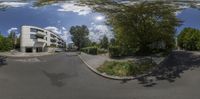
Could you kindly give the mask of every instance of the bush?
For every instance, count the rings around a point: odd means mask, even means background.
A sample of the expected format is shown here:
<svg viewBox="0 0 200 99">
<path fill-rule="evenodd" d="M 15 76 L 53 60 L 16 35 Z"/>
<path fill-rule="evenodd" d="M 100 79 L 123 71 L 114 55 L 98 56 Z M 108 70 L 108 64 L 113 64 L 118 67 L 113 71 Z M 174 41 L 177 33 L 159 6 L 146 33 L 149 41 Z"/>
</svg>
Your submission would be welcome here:
<svg viewBox="0 0 200 99">
<path fill-rule="evenodd" d="M 106 49 L 108 49 L 109 43 L 109 41 L 106 35 L 104 35 L 104 36 L 100 41 L 100 47 Z"/>
<path fill-rule="evenodd" d="M 1 52 L 8 51 L 12 50 L 13 48 L 13 43 L 11 39 L 1 36 L 0 39 L 0 50 Z"/>
<path fill-rule="evenodd" d="M 95 47 L 85 47 L 87 48 L 82 48 L 81 51 L 87 53 L 88 54 L 97 55 L 97 49 L 99 48 Z"/>
<path fill-rule="evenodd" d="M 106 61 L 103 65 L 96 69 L 99 70 L 97 71 L 103 72 L 109 75 L 122 76 L 127 76 L 132 75 L 133 67 L 133 63 L 131 61 L 125 62 L 108 61 Z"/>
<path fill-rule="evenodd" d="M 121 49 L 119 46 L 110 46 L 109 49 L 109 56 L 113 58 L 122 56 Z"/>
<path fill-rule="evenodd" d="M 124 62 L 110 61 L 106 61 L 104 64 L 97 68 L 97 70 L 101 72 L 101 73 L 105 73 L 109 75 L 120 76 L 130 76 L 142 74 L 146 73 L 150 70 L 155 66 L 158 65 L 150 59 L 143 59 L 141 60 L 140 60 L 137 62 L 128 61 Z"/>
<path fill-rule="evenodd" d="M 104 54 L 108 52 L 106 49 L 102 49 L 98 48 L 98 54 Z"/>
<path fill-rule="evenodd" d="M 186 28 L 179 34 L 178 39 L 178 43 L 179 47 L 183 48 L 181 49 L 189 50 L 193 51 L 200 50 L 200 30 L 191 28 Z"/>
</svg>

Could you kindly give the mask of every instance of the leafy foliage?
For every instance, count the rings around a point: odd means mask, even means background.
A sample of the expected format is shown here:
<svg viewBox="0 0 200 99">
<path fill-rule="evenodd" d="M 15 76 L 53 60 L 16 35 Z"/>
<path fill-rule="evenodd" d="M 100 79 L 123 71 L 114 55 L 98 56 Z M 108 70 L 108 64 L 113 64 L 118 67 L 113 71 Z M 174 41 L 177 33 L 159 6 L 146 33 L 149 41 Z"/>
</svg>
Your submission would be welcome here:
<svg viewBox="0 0 200 99">
<path fill-rule="evenodd" d="M 101 39 L 100 44 L 101 48 L 108 49 L 109 43 L 107 36 L 105 36 Z"/>
<path fill-rule="evenodd" d="M 72 26 L 70 30 L 70 32 L 72 36 L 72 40 L 74 43 L 78 48 L 79 51 L 81 48 L 88 46 L 86 45 L 90 45 L 87 43 L 90 43 L 89 38 L 88 40 L 89 31 L 87 27 L 88 26 L 83 25 L 81 26 Z"/>
<path fill-rule="evenodd" d="M 158 44 L 159 46 L 159 42 L 163 42 L 165 45 L 164 49 L 168 50 L 173 48 L 174 46 L 175 27 L 179 25 L 180 25 L 180 20 L 177 19 L 174 13 L 176 11 L 172 7 L 168 5 L 164 5 L 163 3 L 159 2 L 147 3 L 149 2 L 142 2 L 144 3 L 133 5 L 135 6 L 121 6 L 116 9 L 107 9 L 109 10 L 104 9 L 104 11 L 108 16 L 109 22 L 112 26 L 115 33 L 116 40 L 119 46 L 123 47 L 123 48 L 125 52 L 130 51 L 131 48 L 134 53 L 137 49 L 137 52 L 144 53 L 152 53 L 152 49 L 156 49 L 155 48 L 155 46 L 152 48 L 152 45 Z"/>
<path fill-rule="evenodd" d="M 112 0 L 77 0 L 81 2 L 80 3 L 86 4 L 89 5 L 105 5 L 110 4 L 108 5 L 113 4 L 117 3 Z"/>
<path fill-rule="evenodd" d="M 91 7 L 95 10 L 99 12 L 103 12 L 107 16 L 108 20 L 108 25 L 109 23 L 112 27 L 116 37 L 114 43 L 111 43 L 111 45 L 117 45 L 121 47 L 121 52 L 122 50 L 123 55 L 131 55 L 136 52 L 144 54 L 150 54 L 159 51 L 169 51 L 174 47 L 175 41 L 174 39 L 176 30 L 175 31 L 175 27 L 180 25 L 180 20 L 176 18 L 175 13 L 174 15 L 175 10 L 172 6 L 164 4 L 164 2 L 143 2 L 135 5 L 131 5 L 127 6 L 122 4 L 118 4 L 115 0 L 75 0 L 82 4 L 91 5 Z M 91 42 L 90 42 L 86 44 L 83 44 L 89 40 L 85 39 L 79 39 L 78 41 L 78 37 L 77 35 L 72 39 L 75 41 L 75 45 L 77 45 L 79 50 L 85 46 L 91 44 Z M 59 1 L 71 1 L 69 0 L 38 0 L 38 4 L 55 3 Z M 103 48 L 107 48 L 107 44 L 103 44 Z M 82 37 L 81 35 L 80 38 Z"/>
<path fill-rule="evenodd" d="M 200 30 L 195 29 L 191 28 L 186 28 L 179 34 L 178 39 L 178 45 L 182 48 L 188 50 L 200 50 Z"/>
<path fill-rule="evenodd" d="M 116 41 L 113 37 L 110 41 L 110 45 L 113 46 L 116 44 Z"/>
<path fill-rule="evenodd" d="M 60 1 L 71 1 L 69 0 L 36 0 L 36 3 L 35 1 L 34 6 L 42 6 L 50 4 L 56 3 Z"/>
<path fill-rule="evenodd" d="M 139 62 L 126 61 L 124 62 L 110 61 L 106 61 L 103 65 L 96 69 L 99 71 L 103 73 L 105 73 L 109 75 L 120 76 L 131 76 L 136 75 L 143 74 L 147 72 L 152 69 L 152 68 L 156 66 L 156 63 L 155 63 L 151 61 L 148 60 L 150 59 L 142 59 L 144 60 L 140 60 Z"/>
<path fill-rule="evenodd" d="M 13 40 L 11 38 L 7 37 L 5 37 L 0 34 L 0 50 L 1 52 L 4 51 L 2 52 L 7 51 L 11 51 L 9 50 L 13 49 L 14 45 L 13 44 Z"/>
<path fill-rule="evenodd" d="M 98 48 L 96 47 L 85 47 L 87 48 L 82 48 L 81 51 L 87 53 L 88 54 L 97 55 L 98 51 Z"/>
<path fill-rule="evenodd" d="M 86 47 L 81 49 L 82 52 L 93 55 L 102 54 L 104 54 L 108 52 L 107 50 L 99 48 L 95 46 L 89 46 L 91 47 Z"/>
<path fill-rule="evenodd" d="M 129 61 L 127 62 L 122 62 L 110 61 L 106 61 L 103 65 L 96 69 L 99 71 L 103 73 L 103 72 L 109 75 L 122 76 L 128 76 L 132 75 L 133 63 Z"/>
<path fill-rule="evenodd" d="M 110 46 L 109 49 L 109 56 L 113 58 L 122 56 L 121 48 L 118 46 Z"/>
<path fill-rule="evenodd" d="M 33 4 L 36 6 L 42 6 L 55 3 L 62 1 L 73 1 L 78 2 L 82 4 L 93 5 L 102 5 L 116 3 L 114 1 L 110 0 L 35 0 L 37 1 Z"/>
</svg>

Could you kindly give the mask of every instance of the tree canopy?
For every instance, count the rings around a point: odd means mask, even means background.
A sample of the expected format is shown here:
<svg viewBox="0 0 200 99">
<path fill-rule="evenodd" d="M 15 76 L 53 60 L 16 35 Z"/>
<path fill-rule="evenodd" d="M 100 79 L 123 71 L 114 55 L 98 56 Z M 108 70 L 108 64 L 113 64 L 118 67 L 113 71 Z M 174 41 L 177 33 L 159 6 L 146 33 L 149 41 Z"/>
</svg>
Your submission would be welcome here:
<svg viewBox="0 0 200 99">
<path fill-rule="evenodd" d="M 109 24 L 113 27 L 113 31 L 115 32 L 115 36 L 118 43 L 121 47 L 122 45 L 125 50 L 128 49 L 132 49 L 132 51 L 136 51 L 144 53 L 151 53 L 152 49 L 151 46 L 157 44 L 158 46 L 162 43 L 164 43 L 165 47 L 164 49 L 169 49 L 173 48 L 174 44 L 174 39 L 176 30 L 175 28 L 180 25 L 181 21 L 180 20 L 176 18 L 175 13 L 174 15 L 175 10 L 174 8 L 161 2 L 151 2 L 153 3 L 146 2 L 142 2 L 144 3 L 134 5 L 132 6 L 121 6 L 116 9 L 112 9 L 104 10 L 108 17 Z"/>
<path fill-rule="evenodd" d="M 83 25 L 81 26 L 73 26 L 70 28 L 70 32 L 72 36 L 72 40 L 74 43 L 78 48 L 79 51 L 80 49 L 87 46 L 90 41 L 88 38 L 89 32 L 88 28 L 86 27 L 88 26 Z"/>
<path fill-rule="evenodd" d="M 104 37 L 100 40 L 100 44 L 101 48 L 108 49 L 109 43 L 109 41 L 106 35 L 104 35 Z"/>
<path fill-rule="evenodd" d="M 187 50 L 194 50 L 192 51 L 196 50 L 200 50 L 200 30 L 192 28 L 184 28 L 180 34 L 179 33 L 178 40 L 178 44 L 180 48 Z"/>
<path fill-rule="evenodd" d="M 12 49 L 13 49 L 13 43 L 11 39 L 7 37 L 4 37 L 4 36 L 0 34 L 0 51 L 8 51 Z"/>
</svg>

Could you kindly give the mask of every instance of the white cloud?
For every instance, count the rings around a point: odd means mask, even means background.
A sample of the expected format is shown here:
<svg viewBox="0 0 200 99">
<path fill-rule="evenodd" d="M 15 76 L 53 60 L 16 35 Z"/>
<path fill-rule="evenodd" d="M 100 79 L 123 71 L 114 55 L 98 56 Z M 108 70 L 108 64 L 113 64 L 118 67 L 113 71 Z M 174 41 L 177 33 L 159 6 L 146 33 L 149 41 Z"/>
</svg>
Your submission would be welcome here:
<svg viewBox="0 0 200 99">
<path fill-rule="evenodd" d="M 177 16 L 183 12 L 181 11 L 176 11 L 175 14 Z"/>
<path fill-rule="evenodd" d="M 13 7 L 22 7 L 28 5 L 28 3 L 18 2 L 2 2 L 1 4 L 0 2 L 0 6 L 4 6 Z"/>
<path fill-rule="evenodd" d="M 88 36 L 91 41 L 95 42 L 99 42 L 104 36 L 105 34 L 108 38 L 109 39 L 110 39 L 114 37 L 110 27 L 106 25 L 104 25 L 98 24 L 98 25 L 94 23 L 91 23 L 92 26 L 88 29 L 90 30 L 89 36 Z M 47 26 L 49 27 L 44 28 L 58 34 L 67 42 L 65 43 L 72 43 L 71 36 L 72 38 L 72 36 L 66 28 L 67 27 L 63 27 L 59 29 L 57 27 L 51 26 Z"/>
<path fill-rule="evenodd" d="M 101 38 L 102 39 L 104 36 L 104 35 L 108 37 L 108 39 L 110 39 L 114 37 L 113 35 L 113 31 L 112 33 L 111 28 L 106 25 L 97 25 L 93 23 L 92 22 L 92 27 L 89 28 L 90 32 L 89 37 L 90 40 L 95 42 L 99 42 Z"/>
<path fill-rule="evenodd" d="M 9 35 L 12 31 L 17 32 L 18 28 L 13 27 L 13 28 L 8 29 L 7 33 L 8 32 Z"/>
<path fill-rule="evenodd" d="M 120 1 L 119 3 L 127 5 L 134 5 L 138 3 L 139 2 L 133 1 Z"/>
<path fill-rule="evenodd" d="M 51 26 L 47 26 L 49 27 L 45 27 L 45 29 L 53 32 L 60 35 L 61 33 L 62 35 L 61 31 L 61 29 L 60 31 L 57 27 Z"/>
<path fill-rule="evenodd" d="M 72 42 L 71 39 L 71 35 L 70 34 L 65 27 L 62 27 L 62 29 L 57 29 L 59 28 L 53 26 L 49 26 L 44 29 L 49 30 L 55 33 L 60 35 L 62 37 L 60 38 L 64 38 L 62 39 L 66 41 L 66 43 L 71 43 Z"/>
<path fill-rule="evenodd" d="M 71 40 L 71 35 L 68 31 L 64 30 L 61 36 L 66 42 L 67 44 L 72 43 L 74 42 Z"/>
<path fill-rule="evenodd" d="M 92 11 L 92 10 L 89 6 L 85 5 L 83 6 L 70 2 L 72 3 L 67 3 L 61 4 L 61 8 L 59 9 L 58 10 L 58 11 L 62 11 L 71 12 L 78 13 L 78 15 L 86 15 L 91 13 Z"/>
<path fill-rule="evenodd" d="M 7 30 L 9 31 L 7 31 L 9 35 L 11 32 L 15 32 L 17 37 L 19 38 L 20 34 L 18 31 L 18 28 L 14 27 L 11 28 Z"/>
</svg>

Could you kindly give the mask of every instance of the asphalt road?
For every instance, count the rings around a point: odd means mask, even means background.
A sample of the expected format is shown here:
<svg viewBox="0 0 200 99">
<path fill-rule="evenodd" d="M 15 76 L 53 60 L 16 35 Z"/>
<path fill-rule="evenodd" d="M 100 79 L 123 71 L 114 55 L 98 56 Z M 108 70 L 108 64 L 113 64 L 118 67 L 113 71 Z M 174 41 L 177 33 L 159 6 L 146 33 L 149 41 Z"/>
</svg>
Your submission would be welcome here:
<svg viewBox="0 0 200 99">
<path fill-rule="evenodd" d="M 175 78 L 173 82 L 166 80 L 158 80 L 152 79 L 151 86 L 146 86 L 145 83 L 138 80 L 126 81 L 119 81 L 107 79 L 97 75 L 88 69 L 78 56 L 70 55 L 66 55 L 66 53 L 53 56 L 48 56 L 37 58 L 24 58 L 8 59 L 8 64 L 0 67 L 0 99 L 200 99 L 200 69 L 196 68 L 193 70 L 186 70 L 180 74 L 180 77 Z"/>
</svg>

